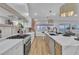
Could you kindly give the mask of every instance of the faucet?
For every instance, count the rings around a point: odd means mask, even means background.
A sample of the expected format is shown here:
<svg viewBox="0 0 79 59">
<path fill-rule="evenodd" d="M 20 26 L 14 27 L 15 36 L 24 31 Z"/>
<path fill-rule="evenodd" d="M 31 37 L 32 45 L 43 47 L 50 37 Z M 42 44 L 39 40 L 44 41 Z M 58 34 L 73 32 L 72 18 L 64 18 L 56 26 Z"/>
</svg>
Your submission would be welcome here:
<svg viewBox="0 0 79 59">
<path fill-rule="evenodd" d="M 56 34 L 57 32 L 57 28 L 55 27 L 54 26 L 53 30 Z"/>
<path fill-rule="evenodd" d="M 0 39 L 2 35 L 1 36 L 2 31 L 0 29 Z"/>
</svg>

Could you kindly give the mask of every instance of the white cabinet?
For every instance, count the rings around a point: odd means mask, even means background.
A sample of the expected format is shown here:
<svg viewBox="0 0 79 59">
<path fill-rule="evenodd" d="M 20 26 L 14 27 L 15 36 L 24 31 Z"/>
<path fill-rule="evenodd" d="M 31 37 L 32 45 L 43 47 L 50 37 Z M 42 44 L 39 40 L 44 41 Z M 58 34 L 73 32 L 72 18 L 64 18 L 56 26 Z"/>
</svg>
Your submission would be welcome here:
<svg viewBox="0 0 79 59">
<path fill-rule="evenodd" d="M 18 28 L 14 27 L 11 27 L 11 35 L 16 34 L 17 34 L 17 30 L 16 29 Z"/>
<path fill-rule="evenodd" d="M 1 35 L 3 36 L 1 37 L 5 37 L 15 34 L 17 34 L 16 27 L 14 26 L 0 26 L 0 30 L 2 31 Z"/>
<path fill-rule="evenodd" d="M 3 37 L 7 37 L 7 36 L 11 35 L 11 28 L 9 27 L 3 27 L 2 34 Z"/>
<path fill-rule="evenodd" d="M 2 55 L 23 55 L 23 42 L 20 42 L 14 46 L 10 49 L 3 53 Z"/>
</svg>

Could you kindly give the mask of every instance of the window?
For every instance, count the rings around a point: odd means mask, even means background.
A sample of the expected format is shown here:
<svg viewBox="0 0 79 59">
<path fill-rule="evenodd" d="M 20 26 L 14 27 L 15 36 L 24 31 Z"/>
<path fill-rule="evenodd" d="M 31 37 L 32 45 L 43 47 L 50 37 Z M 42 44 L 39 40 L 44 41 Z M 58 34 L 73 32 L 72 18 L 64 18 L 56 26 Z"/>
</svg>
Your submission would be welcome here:
<svg viewBox="0 0 79 59">
<path fill-rule="evenodd" d="M 36 31 L 38 31 L 42 32 L 47 31 L 47 30 L 49 26 L 52 30 L 53 26 L 54 25 L 44 24 L 38 24 L 36 27 Z"/>
<path fill-rule="evenodd" d="M 79 24 L 74 24 L 72 27 L 72 29 L 74 29 L 79 30 Z"/>
<path fill-rule="evenodd" d="M 59 24 L 59 31 L 64 33 L 65 32 L 68 30 L 70 30 L 70 24 Z"/>
<path fill-rule="evenodd" d="M 36 29 L 38 30 L 36 31 L 41 31 L 42 32 L 46 30 L 47 28 L 47 27 L 42 25 L 38 25 Z"/>
<path fill-rule="evenodd" d="M 69 16 L 73 16 L 74 15 L 74 11 L 67 11 L 69 12 L 65 12 L 61 13 L 61 16 L 64 17 Z"/>
<path fill-rule="evenodd" d="M 66 16 L 66 13 L 62 13 L 61 16 L 64 17 Z"/>
<path fill-rule="evenodd" d="M 68 14 L 68 16 L 73 16 L 74 15 L 74 11 L 69 11 Z"/>
</svg>

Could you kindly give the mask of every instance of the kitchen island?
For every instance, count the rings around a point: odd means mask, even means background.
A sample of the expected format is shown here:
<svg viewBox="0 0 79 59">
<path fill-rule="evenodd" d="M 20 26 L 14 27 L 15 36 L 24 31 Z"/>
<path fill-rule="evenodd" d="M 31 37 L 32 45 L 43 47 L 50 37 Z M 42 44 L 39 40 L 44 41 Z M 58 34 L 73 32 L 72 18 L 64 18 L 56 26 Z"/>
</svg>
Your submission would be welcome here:
<svg viewBox="0 0 79 59">
<path fill-rule="evenodd" d="M 48 41 L 50 49 L 50 53 L 54 55 L 79 55 L 79 41 L 73 39 L 78 37 L 74 36 L 69 36 L 71 37 L 64 36 L 61 34 L 55 36 L 53 35 L 48 34 L 50 33 L 45 32 L 46 36 L 46 38 Z"/>
</svg>

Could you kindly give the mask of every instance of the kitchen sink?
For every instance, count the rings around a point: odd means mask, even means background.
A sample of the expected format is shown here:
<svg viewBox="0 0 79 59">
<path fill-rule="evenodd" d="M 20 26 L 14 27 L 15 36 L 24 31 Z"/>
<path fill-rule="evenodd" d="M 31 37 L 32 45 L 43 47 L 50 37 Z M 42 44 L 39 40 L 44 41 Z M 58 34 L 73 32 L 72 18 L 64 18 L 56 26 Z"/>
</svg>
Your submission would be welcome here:
<svg viewBox="0 0 79 59">
<path fill-rule="evenodd" d="M 50 35 L 56 36 L 56 34 L 51 33 Z"/>
<path fill-rule="evenodd" d="M 73 39 L 79 41 L 79 37 L 75 38 Z"/>
<path fill-rule="evenodd" d="M 11 36 L 5 39 L 23 39 L 27 37 L 28 36 L 30 36 L 25 34 L 23 35 L 17 35 Z"/>
<path fill-rule="evenodd" d="M 70 32 L 66 32 L 62 35 L 65 36 L 75 36 L 75 33 Z"/>
<path fill-rule="evenodd" d="M 48 32 L 49 34 L 53 36 L 56 36 L 63 33 L 60 32 Z"/>
</svg>

